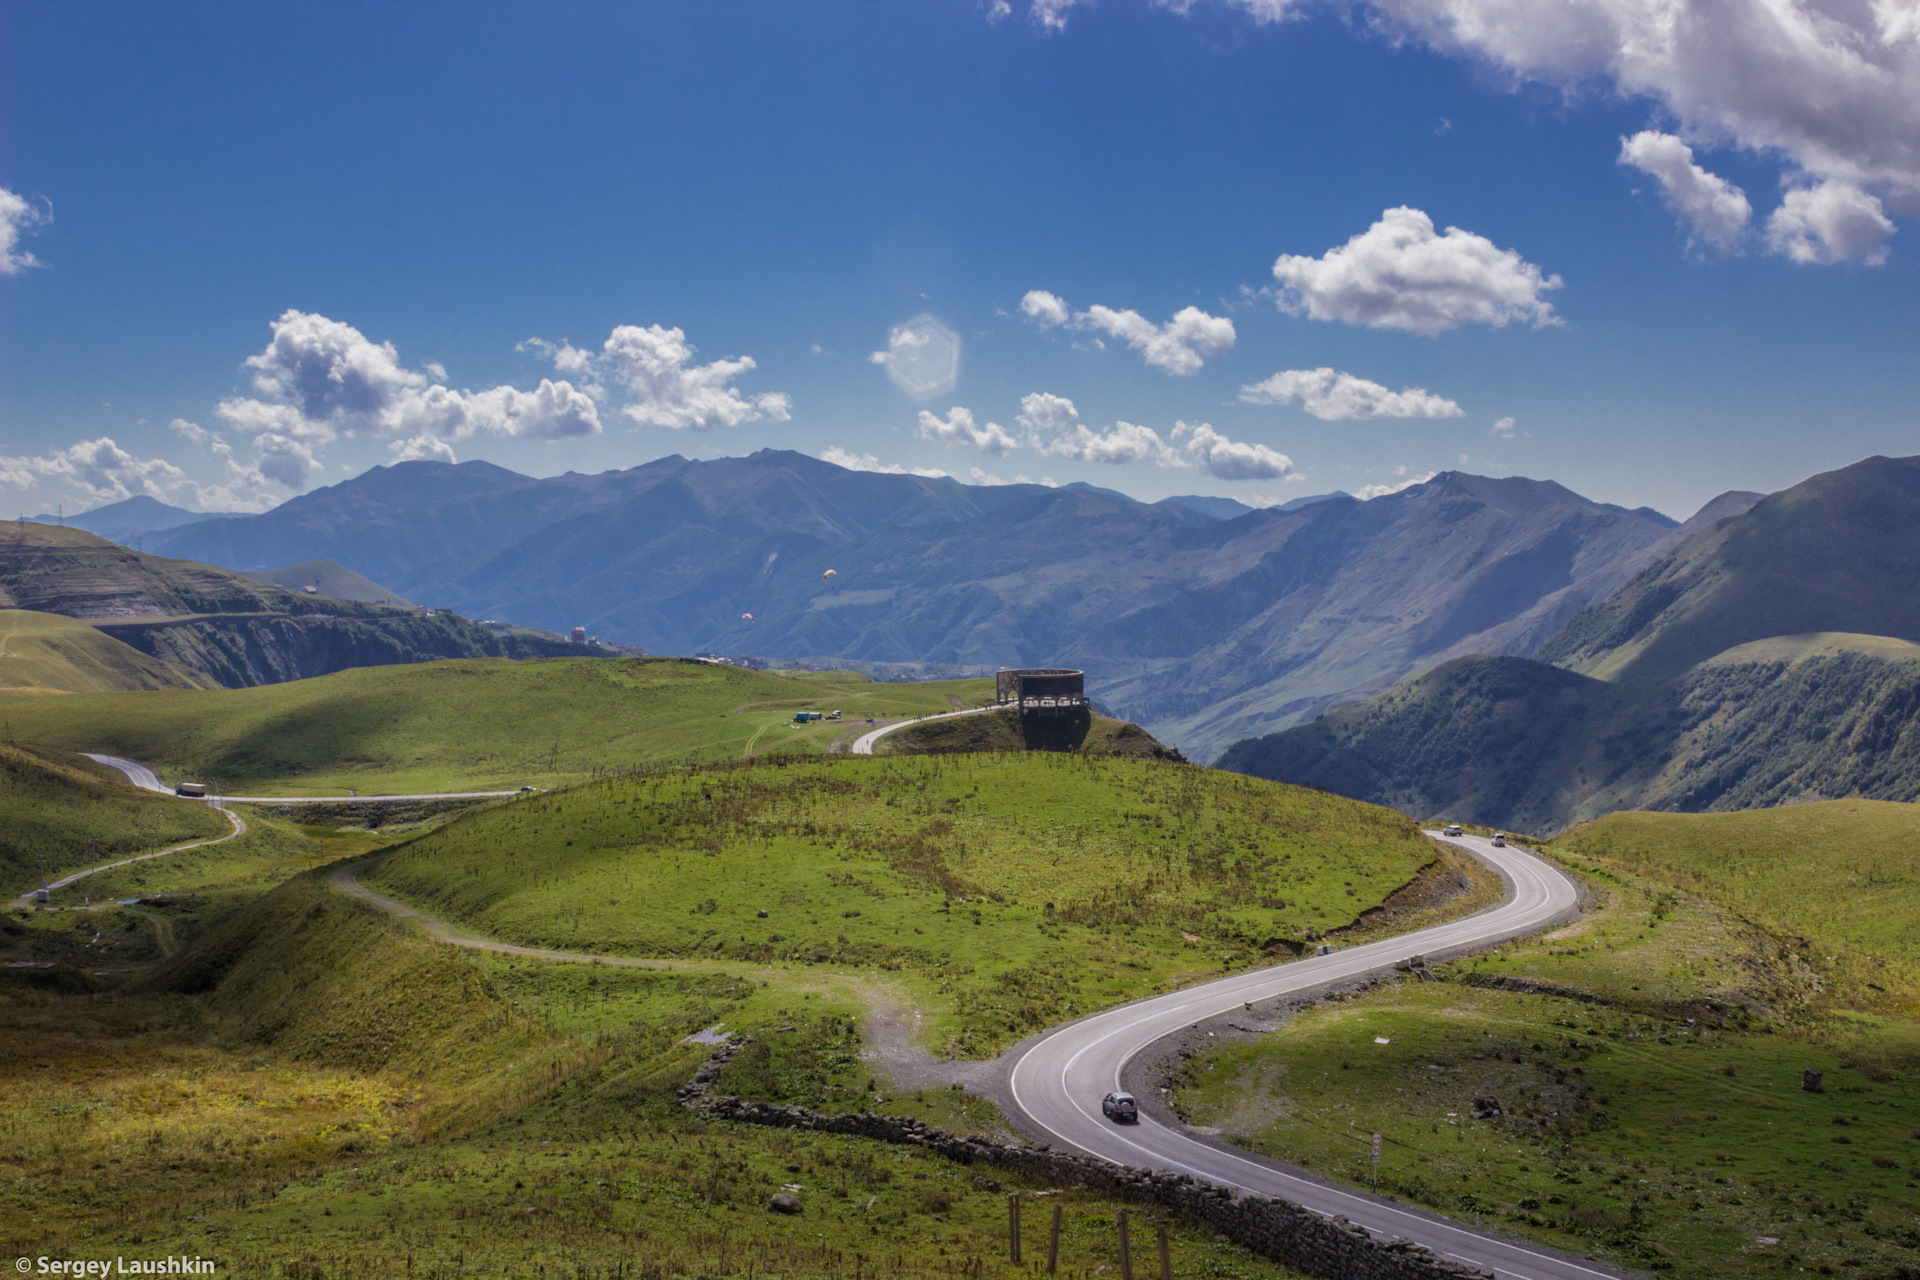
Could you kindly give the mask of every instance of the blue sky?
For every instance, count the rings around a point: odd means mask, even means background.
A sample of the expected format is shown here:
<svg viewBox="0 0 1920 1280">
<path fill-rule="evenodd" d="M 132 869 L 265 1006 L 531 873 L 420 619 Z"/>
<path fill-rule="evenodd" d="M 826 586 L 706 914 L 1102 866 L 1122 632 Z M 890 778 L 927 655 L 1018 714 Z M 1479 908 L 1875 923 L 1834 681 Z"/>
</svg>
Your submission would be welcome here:
<svg viewBox="0 0 1920 1280">
<path fill-rule="evenodd" d="M 1920 304 L 1909 219 L 1920 194 L 1920 12 L 1908 3 L 1598 0 L 1513 8 L 1499 0 L 1389 0 L 1375 7 L 1279 0 L 779 3 L 308 6 L 0 4 L 0 497 L 29 512 L 147 492 L 182 505 L 257 508 L 400 456 L 482 457 L 536 475 L 783 447 L 875 465 L 1100 483 L 1150 499 L 1191 491 L 1262 501 L 1401 483 L 1441 468 L 1553 478 L 1592 497 L 1684 515 L 1725 488 L 1774 489 L 1872 453 L 1915 454 Z M 1668 48 L 1650 52 L 1627 37 L 1651 14 L 1675 18 Z"/>
</svg>

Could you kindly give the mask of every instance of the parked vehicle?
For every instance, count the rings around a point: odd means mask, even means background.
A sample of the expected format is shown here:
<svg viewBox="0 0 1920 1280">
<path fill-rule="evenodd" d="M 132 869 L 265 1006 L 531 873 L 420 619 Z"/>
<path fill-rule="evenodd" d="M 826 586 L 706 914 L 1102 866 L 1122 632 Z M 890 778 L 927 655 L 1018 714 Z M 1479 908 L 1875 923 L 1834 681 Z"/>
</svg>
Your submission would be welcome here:
<svg viewBox="0 0 1920 1280">
<path fill-rule="evenodd" d="M 1445 827 L 1443 831 L 1443 835 L 1449 837 L 1459 837 L 1463 835 L 1463 828 L 1457 824 L 1450 824 Z"/>
<path fill-rule="evenodd" d="M 1108 1093 L 1102 1100 L 1102 1112 L 1107 1117 L 1121 1123 L 1137 1121 L 1137 1106 L 1132 1094 L 1125 1092 L 1117 1091 Z"/>
<path fill-rule="evenodd" d="M 801 711 L 794 714 L 793 723 L 805 723 L 824 719 L 822 713 L 810 711 Z"/>
<path fill-rule="evenodd" d="M 837 709 L 827 714 L 825 718 L 829 721 L 840 721 L 843 717 L 843 712 Z"/>
</svg>

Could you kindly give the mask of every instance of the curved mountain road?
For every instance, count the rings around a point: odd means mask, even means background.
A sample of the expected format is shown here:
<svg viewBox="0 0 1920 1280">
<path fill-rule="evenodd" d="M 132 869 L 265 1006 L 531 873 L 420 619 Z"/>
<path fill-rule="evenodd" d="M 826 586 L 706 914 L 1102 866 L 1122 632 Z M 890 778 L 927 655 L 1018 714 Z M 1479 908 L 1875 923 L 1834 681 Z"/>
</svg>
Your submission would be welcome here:
<svg viewBox="0 0 1920 1280">
<path fill-rule="evenodd" d="M 1015 1052 L 1009 1073 L 1011 1093 L 1024 1128 L 1057 1144 L 1117 1163 L 1188 1175 L 1240 1190 L 1287 1199 L 1322 1214 L 1342 1216 L 1378 1235 L 1408 1237 L 1442 1256 L 1488 1268 L 1500 1277 L 1516 1280 L 1596 1280 L 1622 1273 L 1478 1231 L 1429 1212 L 1327 1183 L 1162 1123 L 1142 1111 L 1137 1123 L 1123 1126 L 1103 1118 L 1099 1101 L 1107 1091 L 1120 1089 L 1123 1069 L 1154 1044 L 1203 1020 L 1242 1009 L 1248 1003 L 1305 993 L 1379 974 L 1412 957 L 1464 952 L 1531 933 L 1571 916 L 1578 908 L 1578 889 L 1568 877 L 1545 860 L 1516 847 L 1495 848 L 1487 839 L 1468 837 L 1451 841 L 1500 873 L 1508 891 L 1504 902 L 1465 918 L 1402 936 L 1218 980 L 1099 1013 L 1044 1033 Z"/>
<path fill-rule="evenodd" d="M 1003 709 L 998 706 L 987 706 L 906 720 L 883 726 L 867 733 L 855 740 L 850 749 L 850 755 L 874 755 L 874 746 L 880 738 L 899 730 L 937 720 L 980 714 Z"/>
</svg>

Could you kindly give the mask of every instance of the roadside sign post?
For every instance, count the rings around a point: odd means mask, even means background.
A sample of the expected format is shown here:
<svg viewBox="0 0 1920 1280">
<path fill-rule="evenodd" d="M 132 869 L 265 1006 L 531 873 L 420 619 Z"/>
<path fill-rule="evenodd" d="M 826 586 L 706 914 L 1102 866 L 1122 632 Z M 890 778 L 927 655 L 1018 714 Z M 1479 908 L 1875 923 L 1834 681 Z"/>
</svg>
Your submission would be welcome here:
<svg viewBox="0 0 1920 1280">
<path fill-rule="evenodd" d="M 1371 1159 L 1373 1179 L 1373 1185 L 1377 1188 L 1378 1171 L 1381 1160 L 1383 1139 L 1381 1133 L 1375 1132 L 1371 1138 Z"/>
</svg>

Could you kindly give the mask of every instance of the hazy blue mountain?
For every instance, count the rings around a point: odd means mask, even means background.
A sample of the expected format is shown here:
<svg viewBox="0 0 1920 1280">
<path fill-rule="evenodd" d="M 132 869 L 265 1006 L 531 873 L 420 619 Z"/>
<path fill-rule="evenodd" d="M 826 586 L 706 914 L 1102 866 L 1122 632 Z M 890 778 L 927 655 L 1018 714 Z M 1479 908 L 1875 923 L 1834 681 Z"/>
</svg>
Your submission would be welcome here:
<svg viewBox="0 0 1920 1280">
<path fill-rule="evenodd" d="M 1286 731 L 1236 743 L 1221 759 L 1222 766 L 1392 804 L 1415 813 L 1545 830 L 1622 808 L 1705 809 L 1754 807 L 1825 795 L 1920 800 L 1920 460 L 1875 457 L 1763 498 L 1749 493 L 1722 494 L 1684 525 L 1685 539 L 1610 597 L 1578 613 L 1530 659 L 1469 657 L 1419 675 L 1371 699 Z"/>
<path fill-rule="evenodd" d="M 1289 724 L 1464 652 L 1529 653 L 1570 615 L 1617 588 L 1670 544 L 1672 522 L 1595 504 L 1553 483 L 1452 474 L 1368 503 L 1337 494 L 1301 505 L 1213 516 L 1173 501 L 1148 505 L 1099 486 L 967 486 L 948 479 L 849 471 L 794 452 L 767 450 L 749 457 L 698 462 L 672 456 L 628 471 L 535 480 L 482 463 L 401 463 L 295 499 L 262 517 L 211 521 L 172 533 L 166 552 L 246 568 L 331 559 L 419 603 L 563 632 L 572 626 L 658 652 L 724 651 L 785 659 L 973 665 L 1066 664 L 1084 667 L 1100 701 L 1203 760 L 1236 738 Z"/>
<path fill-rule="evenodd" d="M 76 514 L 47 513 L 29 518 L 33 522 L 73 526 L 118 542 L 145 533 L 155 533 L 206 520 L 219 518 L 226 513 L 194 512 L 165 503 L 145 495 L 135 496 Z"/>
</svg>

